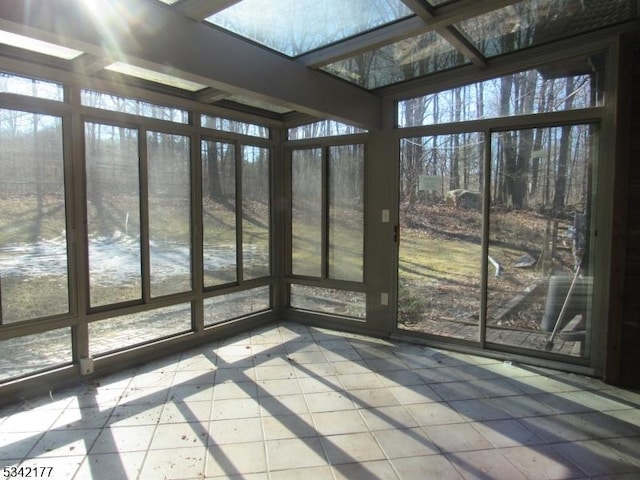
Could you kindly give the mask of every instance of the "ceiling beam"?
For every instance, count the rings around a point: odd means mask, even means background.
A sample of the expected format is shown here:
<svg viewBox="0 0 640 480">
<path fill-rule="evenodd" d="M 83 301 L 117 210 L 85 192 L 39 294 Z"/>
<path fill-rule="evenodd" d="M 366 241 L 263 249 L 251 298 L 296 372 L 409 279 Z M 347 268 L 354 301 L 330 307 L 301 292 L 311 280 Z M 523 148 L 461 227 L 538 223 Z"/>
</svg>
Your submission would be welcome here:
<svg viewBox="0 0 640 480">
<path fill-rule="evenodd" d="M 86 53 L 71 61 L 72 67 L 75 72 L 85 75 L 93 75 L 104 69 L 106 67 L 113 63 L 113 60 L 107 58 L 99 57 Z"/>
<path fill-rule="evenodd" d="M 231 94 L 248 95 L 312 115 L 334 119 L 366 128 L 378 128 L 381 124 L 382 103 L 378 96 L 323 73 L 308 68 L 290 59 L 257 46 L 200 22 L 196 22 L 151 0 L 104 0 L 100 2 L 88 2 L 81 0 L 52 0 L 37 3 L 37 9 L 32 0 L 0 0 L 0 28 L 70 47 L 98 57 L 109 58 L 184 78 Z"/>
<path fill-rule="evenodd" d="M 206 103 L 212 103 L 226 98 L 230 95 L 226 92 L 212 88 L 208 88 L 204 90 L 197 93 L 196 96 L 197 100 Z"/>
<path fill-rule="evenodd" d="M 239 2 L 241 0 L 184 0 L 175 5 L 176 10 L 194 20 L 201 21 Z"/>
</svg>

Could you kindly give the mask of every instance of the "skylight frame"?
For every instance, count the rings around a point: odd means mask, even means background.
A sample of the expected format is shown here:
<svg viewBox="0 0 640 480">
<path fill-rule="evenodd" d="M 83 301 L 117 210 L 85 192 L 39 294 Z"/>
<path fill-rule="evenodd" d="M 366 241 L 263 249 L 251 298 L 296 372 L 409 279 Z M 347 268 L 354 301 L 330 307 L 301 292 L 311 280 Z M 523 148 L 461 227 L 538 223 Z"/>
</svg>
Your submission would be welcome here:
<svg viewBox="0 0 640 480">
<path fill-rule="evenodd" d="M 106 70 L 168 86 L 191 92 L 196 92 L 208 88 L 207 86 L 202 84 L 181 78 L 176 76 L 137 66 L 122 62 L 115 62 L 105 67 Z"/>
<path fill-rule="evenodd" d="M 18 34 L 4 30 L 0 30 L 0 44 L 6 45 L 22 49 L 31 51 L 64 60 L 73 60 L 85 53 L 85 52 L 56 44 L 44 41 L 31 37 Z"/>
</svg>

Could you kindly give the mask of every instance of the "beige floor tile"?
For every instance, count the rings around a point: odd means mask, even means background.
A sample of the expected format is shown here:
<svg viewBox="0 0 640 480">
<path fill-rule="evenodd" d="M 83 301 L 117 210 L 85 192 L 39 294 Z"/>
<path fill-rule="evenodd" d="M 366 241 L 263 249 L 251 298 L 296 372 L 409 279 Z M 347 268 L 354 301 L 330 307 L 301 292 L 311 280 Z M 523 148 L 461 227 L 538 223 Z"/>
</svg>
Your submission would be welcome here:
<svg viewBox="0 0 640 480">
<path fill-rule="evenodd" d="M 360 374 L 356 374 L 338 375 L 338 379 L 343 387 L 348 390 L 383 388 L 384 386 L 375 373 L 362 373 Z"/>
<path fill-rule="evenodd" d="M 182 448 L 177 448 L 149 451 L 143 464 L 140 476 L 141 479 L 186 479 L 202 477 L 205 473 L 205 457 L 206 447 L 199 445 Z"/>
<path fill-rule="evenodd" d="M 149 450 L 160 450 L 165 449 L 195 447 L 206 446 L 208 442 L 208 431 L 207 424 L 193 423 L 178 423 L 174 424 L 162 424 L 157 426 L 152 438 Z"/>
<path fill-rule="evenodd" d="M 257 387 L 255 382 L 248 381 L 246 382 L 232 382 L 216 383 L 213 393 L 213 397 L 215 401 L 220 400 L 238 399 L 257 398 Z"/>
<path fill-rule="evenodd" d="M 111 453 L 91 454 L 87 456 L 75 475 L 73 480 L 112 480 L 137 479 L 141 471 L 146 452 L 140 451 L 138 452 L 129 452 Z"/>
<path fill-rule="evenodd" d="M 257 416 L 252 418 L 244 418 L 225 420 L 218 420 L 210 423 L 208 429 L 209 445 L 217 445 L 235 443 L 240 443 L 257 442 L 263 440 L 263 432 L 261 419 Z"/>
<path fill-rule="evenodd" d="M 422 428 L 411 428 L 409 429 L 400 429 L 376 431 L 374 435 L 376 439 L 382 448 L 387 458 L 391 459 L 409 457 L 426 456 L 441 453 L 437 446 Z"/>
<path fill-rule="evenodd" d="M 465 419 L 450 406 L 446 403 L 442 402 L 434 403 L 416 404 L 408 405 L 405 407 L 408 411 L 420 425 L 425 426 L 461 423 L 465 422 Z"/>
<path fill-rule="evenodd" d="M 530 430 L 517 420 L 513 419 L 508 419 L 504 420 L 499 420 L 479 422 L 471 424 L 475 429 L 491 442 L 493 446 L 497 448 L 521 446 L 540 444 L 545 443 Z"/>
<path fill-rule="evenodd" d="M 231 444 L 213 446 L 209 446 L 206 453 L 206 462 L 205 475 L 208 477 L 221 477 L 228 478 L 234 475 L 243 475 L 257 473 L 267 472 L 267 467 L 263 442 L 257 442 L 255 443 Z"/>
<path fill-rule="evenodd" d="M 263 416 L 268 415 L 277 416 L 304 413 L 308 413 L 309 411 L 304 395 L 293 394 L 295 395 L 268 396 L 260 397 L 259 400 L 261 411 Z"/>
<path fill-rule="evenodd" d="M 333 465 L 346 463 L 365 462 L 375 460 L 380 460 L 385 458 L 384 454 L 375 439 L 371 433 L 357 433 L 353 434 L 328 436 L 320 439 L 325 450 L 330 463 Z"/>
<path fill-rule="evenodd" d="M 528 480 L 523 474 L 497 450 L 480 450 L 476 451 L 449 453 L 447 456 L 448 460 L 454 465 L 465 480 Z"/>
<path fill-rule="evenodd" d="M 287 470 L 274 471 L 270 473 L 270 480 L 335 480 L 332 470 L 330 466 L 319 466 L 321 467 L 299 468 Z"/>
<path fill-rule="evenodd" d="M 456 452 L 476 450 L 484 450 L 493 448 L 493 445 L 482 435 L 469 424 L 465 423 L 461 424 L 441 425 L 433 425 L 424 428 L 429 436 L 437 447 L 443 452 Z"/>
<path fill-rule="evenodd" d="M 294 368 L 290 365 L 276 366 L 255 366 L 256 377 L 258 381 L 263 380 L 280 379 L 295 378 Z"/>
<path fill-rule="evenodd" d="M 382 430 L 418 427 L 418 423 L 407 411 L 405 407 L 399 406 L 390 406 L 388 407 L 372 408 L 358 410 L 371 431 Z"/>
<path fill-rule="evenodd" d="M 194 402 L 191 401 L 187 402 L 171 402 L 165 404 L 158 423 L 172 423 L 199 422 L 205 424 L 209 421 L 212 409 L 212 401 L 206 401 L 203 402 L 199 401 Z"/>
<path fill-rule="evenodd" d="M 100 429 L 87 429 L 85 430 L 77 429 L 75 430 L 53 430 L 46 432 L 34 447 L 29 453 L 29 457 L 56 457 L 84 455 L 90 450 L 100 432 Z"/>
<path fill-rule="evenodd" d="M 158 404 L 121 405 L 115 408 L 108 422 L 109 426 L 123 426 L 146 425 L 155 425 L 159 422 L 164 406 L 162 402 Z"/>
<path fill-rule="evenodd" d="M 554 449 L 550 446 L 540 445 L 536 446 L 510 447 L 502 449 L 501 453 L 523 473 L 529 480 L 548 479 L 567 479 L 580 478 L 586 476 L 584 472 Z"/>
<path fill-rule="evenodd" d="M 5 463 L 1 462 L 2 460 L 23 459 L 33 447 L 40 439 L 44 434 L 41 432 L 18 432 L 14 433 L 5 432 L 0 433 L 0 465 L 4 466 Z"/>
<path fill-rule="evenodd" d="M 236 399 L 214 400 L 211 418 L 213 420 L 221 420 L 237 418 L 247 418 L 260 416 L 260 405 L 257 399 L 248 398 L 246 399 Z"/>
<path fill-rule="evenodd" d="M 424 480 L 428 479 L 439 480 L 464 480 L 464 479 L 449 460 L 443 456 L 430 456 L 428 457 L 414 457 L 395 459 L 391 461 L 395 469 L 403 480 Z"/>
<path fill-rule="evenodd" d="M 268 396 L 289 395 L 302 393 L 300 385 L 296 378 L 290 378 L 286 379 L 276 379 L 259 381 L 257 385 L 258 389 L 258 396 Z"/>
<path fill-rule="evenodd" d="M 308 393 L 329 392 L 342 389 L 342 386 L 337 376 L 329 375 L 331 376 L 324 376 L 318 377 L 314 376 L 310 377 L 298 378 L 300 388 L 303 393 Z"/>
<path fill-rule="evenodd" d="M 343 394 L 336 392 L 322 392 L 320 393 L 316 393 L 306 394 L 305 396 L 310 412 L 314 413 L 331 411 L 346 410 L 354 409 L 355 408 L 352 400 Z"/>
<path fill-rule="evenodd" d="M 525 368 L 489 359 L 294 324 L 285 323 L 269 326 L 83 385 L 0 409 L 0 460 L 6 465 L 53 466 L 52 478 L 72 480 L 146 478 L 253 480 L 369 480 L 375 479 L 500 480 L 573 479 L 628 480 L 640 478 L 640 395 L 585 377 L 529 366 Z"/>
<path fill-rule="evenodd" d="M 335 480 L 365 480 L 369 479 L 384 480 L 400 480 L 395 472 L 390 462 L 385 460 L 337 465 L 332 468 L 335 475 Z"/>
<path fill-rule="evenodd" d="M 326 412 L 313 413 L 312 418 L 319 435 L 325 436 L 330 435 L 345 434 L 354 433 L 367 432 L 368 428 L 364 421 L 357 410 L 344 410 L 346 411 Z"/>
<path fill-rule="evenodd" d="M 300 413 L 302 414 L 277 416 L 263 416 L 262 421 L 262 425 L 264 432 L 264 436 L 266 440 L 272 440 L 298 438 L 315 437 L 318 433 L 314 425 L 310 414 L 306 413 Z"/>
<path fill-rule="evenodd" d="M 327 465 L 327 461 L 319 438 L 315 437 L 299 438 L 275 440 L 266 441 L 266 447 L 269 469 L 271 471 L 294 469 Z"/>
<path fill-rule="evenodd" d="M 389 387 L 389 392 L 396 397 L 399 402 L 404 405 L 417 404 L 421 404 L 431 402 L 440 402 L 442 399 L 430 386 L 423 384 L 418 385 Z"/>
<path fill-rule="evenodd" d="M 578 442 L 554 444 L 552 447 L 590 476 L 627 473 L 636 471 L 637 467 L 628 461 L 625 457 L 599 441 L 580 441 Z"/>
<path fill-rule="evenodd" d="M 145 451 L 149 448 L 156 426 L 151 425 L 145 426 L 111 427 L 102 430 L 96 440 L 90 452 L 92 454 L 114 453 L 121 452 L 134 452 Z"/>
<path fill-rule="evenodd" d="M 447 402 L 457 412 L 461 414 L 467 421 L 482 421 L 504 419 L 511 418 L 511 415 L 493 401 L 496 399 L 474 399 L 470 400 L 464 400 Z"/>
<path fill-rule="evenodd" d="M 351 398 L 358 407 L 365 408 L 379 407 L 399 405 L 401 404 L 394 395 L 386 388 L 375 388 L 371 389 L 367 389 L 353 390 L 349 392 Z"/>
</svg>

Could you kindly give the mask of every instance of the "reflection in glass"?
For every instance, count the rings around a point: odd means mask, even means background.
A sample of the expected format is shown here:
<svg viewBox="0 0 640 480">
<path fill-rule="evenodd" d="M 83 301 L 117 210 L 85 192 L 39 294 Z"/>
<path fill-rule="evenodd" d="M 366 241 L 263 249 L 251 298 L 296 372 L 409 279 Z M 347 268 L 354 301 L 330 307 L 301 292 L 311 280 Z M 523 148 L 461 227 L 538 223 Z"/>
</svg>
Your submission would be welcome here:
<svg viewBox="0 0 640 480">
<path fill-rule="evenodd" d="M 347 317 L 355 319 L 366 319 L 366 294 L 359 292 L 332 289 L 291 284 L 290 287 L 290 305 L 292 308 Z"/>
<path fill-rule="evenodd" d="M 535 70 L 526 71 L 402 101 L 398 102 L 398 119 L 400 127 L 408 127 L 494 118 L 509 116 L 551 112 L 592 107 L 601 104 L 602 100 L 598 87 L 603 84 L 601 72 L 594 72 L 593 68 L 596 58 L 578 58 L 559 63 L 546 65 Z M 568 83 L 573 87 L 569 93 L 573 99 L 570 103 L 563 101 Z M 571 63 L 575 71 L 583 73 L 566 76 L 567 63 Z"/>
<path fill-rule="evenodd" d="M 402 139 L 401 146 L 400 184 L 400 219 L 401 233 L 399 251 L 398 328 L 430 334 L 474 341 L 479 339 L 481 284 L 482 193 L 483 177 L 484 137 L 481 133 L 472 132 L 462 134 Z"/>
<path fill-rule="evenodd" d="M 381 47 L 322 67 L 323 70 L 368 89 L 376 88 L 464 65 L 468 60 L 456 50 L 443 38 L 435 32 L 429 32 L 424 34 Z"/>
<path fill-rule="evenodd" d="M 459 23 L 454 25 L 465 34 L 485 56 L 491 57 L 587 32 L 626 21 L 635 17 L 635 3 L 628 0 L 587 1 L 570 0 L 526 0 Z"/>
<path fill-rule="evenodd" d="M 267 310 L 271 308 L 270 293 L 270 286 L 261 287 L 232 293 L 209 298 L 204 300 L 204 318 L 205 326 L 214 325 L 229 320 Z"/>
<path fill-rule="evenodd" d="M 56 83 L 19 76 L 13 74 L 0 72 L 0 92 L 29 96 L 46 99 L 60 101 L 64 101 L 64 89 L 62 85 Z"/>
<path fill-rule="evenodd" d="M 332 136 L 356 134 L 361 133 L 365 133 L 368 131 L 357 127 L 332 120 L 322 120 L 320 121 L 288 129 L 288 140 L 297 140 Z"/>
<path fill-rule="evenodd" d="M 329 151 L 329 237 L 328 248 L 329 278 L 348 281 L 363 282 L 364 218 L 364 145 L 358 144 L 331 147 Z"/>
<path fill-rule="evenodd" d="M 270 227 L 271 215 L 270 192 L 270 168 L 269 149 L 255 146 L 242 146 L 242 241 L 243 275 L 244 280 L 269 276 L 271 272 L 270 265 Z"/>
<path fill-rule="evenodd" d="M 71 364 L 72 360 L 72 337 L 70 327 L 41 333 L 8 339 L 0 341 L 0 351 L 2 355 L 0 359 L 0 382 L 16 379 L 20 377 Z"/>
<path fill-rule="evenodd" d="M 139 100 L 96 91 L 83 89 L 81 92 L 81 102 L 84 106 L 141 116 L 185 124 L 189 123 L 189 116 L 188 111 L 180 109 L 150 103 Z"/>
<path fill-rule="evenodd" d="M 189 137 L 148 131 L 147 136 L 148 162 L 148 189 L 151 293 L 154 297 L 191 290 L 191 244 L 190 143 Z"/>
<path fill-rule="evenodd" d="M 292 235 L 292 274 L 305 276 L 322 277 L 322 198 L 322 149 L 293 150 L 292 155 L 292 217 L 291 221 Z"/>
<path fill-rule="evenodd" d="M 588 356 L 588 351 L 593 265 L 591 210 L 592 185 L 591 180 L 595 142 L 595 127 L 590 125 L 567 126 L 498 132 L 492 135 L 490 236 L 489 261 L 497 267 L 491 270 L 488 280 L 487 342 L 576 356 Z"/>
<path fill-rule="evenodd" d="M 340 0 L 325 0 L 321 2 L 314 0 L 280 0 L 276 3 L 271 0 L 243 0 L 209 17 L 206 21 L 290 56 L 295 56 L 414 14 L 399 0 L 351 0 L 347 2 Z"/>
<path fill-rule="evenodd" d="M 65 313 L 69 311 L 67 247 L 62 122 L 60 117 L 4 109 L 0 109 L 0 296 L 2 303 L 0 324 Z"/>
<path fill-rule="evenodd" d="M 202 141 L 202 184 L 203 226 L 203 254 L 204 286 L 213 286 L 237 281 L 236 228 L 236 164 L 235 145 L 228 143 L 209 141 Z"/>
<path fill-rule="evenodd" d="M 269 128 L 264 126 L 245 122 L 202 114 L 201 121 L 203 127 L 234 133 L 268 139 L 270 132 Z"/>
<path fill-rule="evenodd" d="M 192 325 L 190 304 L 180 304 L 171 306 L 102 320 L 89 323 L 89 354 L 93 357 L 147 343 L 181 333 L 189 331 Z"/>
<path fill-rule="evenodd" d="M 138 130 L 86 122 L 85 127 L 86 150 L 87 226 L 88 233 L 90 297 L 91 307 L 141 299 L 140 200 L 139 173 Z"/>
</svg>

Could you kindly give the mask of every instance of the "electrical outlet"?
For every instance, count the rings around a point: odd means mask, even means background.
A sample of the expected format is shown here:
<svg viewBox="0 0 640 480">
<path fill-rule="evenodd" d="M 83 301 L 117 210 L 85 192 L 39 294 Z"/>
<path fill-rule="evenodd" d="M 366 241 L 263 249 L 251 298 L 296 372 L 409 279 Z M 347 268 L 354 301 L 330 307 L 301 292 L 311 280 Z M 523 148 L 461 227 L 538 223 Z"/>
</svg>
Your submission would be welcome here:
<svg viewBox="0 0 640 480">
<path fill-rule="evenodd" d="M 382 306 L 388 306 L 389 304 L 389 294 L 385 292 L 383 292 L 382 294 L 381 292 L 381 297 L 380 302 Z"/>
</svg>

